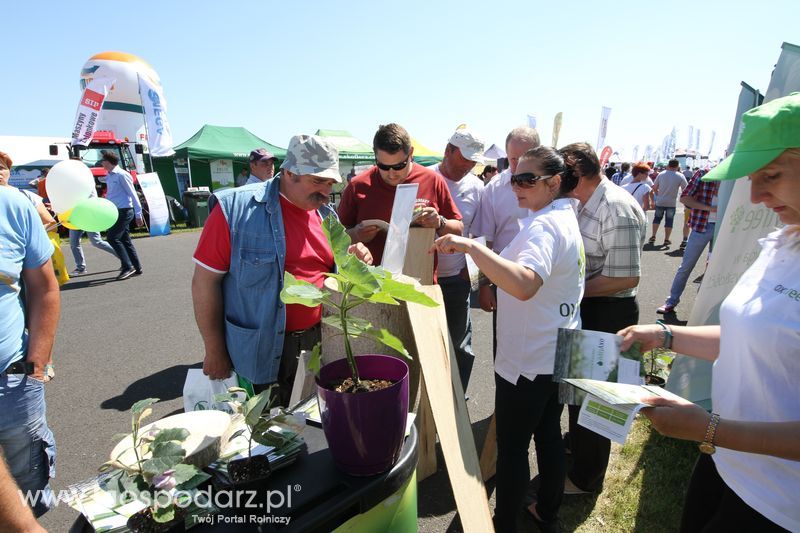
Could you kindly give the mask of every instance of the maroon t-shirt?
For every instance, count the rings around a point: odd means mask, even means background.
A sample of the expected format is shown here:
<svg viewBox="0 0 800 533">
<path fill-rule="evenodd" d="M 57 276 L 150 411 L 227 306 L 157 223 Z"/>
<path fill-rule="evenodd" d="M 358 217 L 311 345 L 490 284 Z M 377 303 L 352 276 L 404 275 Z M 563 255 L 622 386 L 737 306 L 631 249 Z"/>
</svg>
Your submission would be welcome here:
<svg viewBox="0 0 800 533">
<path fill-rule="evenodd" d="M 338 214 L 343 225 L 348 228 L 352 228 L 364 220 L 375 219 L 390 221 L 396 187 L 387 184 L 381 177 L 377 165 L 353 178 L 344 190 L 338 208 Z M 438 173 L 415 163 L 403 184 L 419 183 L 416 206 L 433 207 L 441 215 L 448 219 L 462 220 L 462 216 L 452 198 L 446 183 Z M 374 264 L 381 264 L 386 238 L 386 232 L 380 231 L 371 242 L 365 244 L 372 254 Z"/>
</svg>

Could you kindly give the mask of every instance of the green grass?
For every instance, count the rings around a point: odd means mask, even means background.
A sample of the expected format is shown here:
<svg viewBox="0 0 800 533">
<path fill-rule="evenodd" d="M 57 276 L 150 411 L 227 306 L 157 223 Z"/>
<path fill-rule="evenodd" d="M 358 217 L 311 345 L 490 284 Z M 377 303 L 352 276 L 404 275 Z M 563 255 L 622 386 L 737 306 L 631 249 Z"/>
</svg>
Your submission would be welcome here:
<svg viewBox="0 0 800 533">
<path fill-rule="evenodd" d="M 612 444 L 611 458 L 602 493 L 597 496 L 565 496 L 560 512 L 562 530 L 585 532 L 672 532 L 678 530 L 686 490 L 693 465 L 699 453 L 694 443 L 663 437 L 650 427 L 650 422 L 640 416 L 634 423 L 625 445 Z"/>
</svg>

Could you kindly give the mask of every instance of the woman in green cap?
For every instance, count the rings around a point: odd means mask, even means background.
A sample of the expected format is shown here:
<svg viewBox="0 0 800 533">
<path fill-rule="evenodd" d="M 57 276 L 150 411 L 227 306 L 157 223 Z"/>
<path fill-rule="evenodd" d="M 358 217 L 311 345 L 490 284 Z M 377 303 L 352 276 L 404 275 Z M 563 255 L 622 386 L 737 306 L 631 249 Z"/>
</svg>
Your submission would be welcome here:
<svg viewBox="0 0 800 533">
<path fill-rule="evenodd" d="M 658 431 L 667 436 L 700 442 L 701 453 L 690 482 L 682 519 L 681 531 L 800 531 L 800 92 L 758 106 L 742 116 L 742 132 L 732 155 L 702 178 L 706 180 L 727 180 L 747 176 L 751 183 L 751 201 L 772 210 L 786 226 L 760 240 L 762 253 L 741 277 L 720 308 L 720 325 L 690 327 L 634 326 L 621 330 L 623 351 L 639 340 L 643 351 L 664 346 L 686 355 L 714 362 L 712 378 L 713 414 L 692 403 L 658 398 L 649 402 L 653 407 L 642 410 Z"/>
</svg>

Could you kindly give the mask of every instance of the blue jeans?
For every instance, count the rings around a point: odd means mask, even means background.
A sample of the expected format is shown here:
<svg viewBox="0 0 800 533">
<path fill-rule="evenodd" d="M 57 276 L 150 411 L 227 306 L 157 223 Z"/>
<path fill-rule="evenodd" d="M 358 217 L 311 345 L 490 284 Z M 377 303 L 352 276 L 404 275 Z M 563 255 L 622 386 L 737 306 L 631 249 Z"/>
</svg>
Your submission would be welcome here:
<svg viewBox="0 0 800 533">
<path fill-rule="evenodd" d="M 33 499 L 28 501 L 37 517 L 42 515 L 54 505 L 54 499 L 49 483 L 49 478 L 54 477 L 56 452 L 54 437 L 46 421 L 46 410 L 44 388 L 44 383 L 29 376 L 16 375 L 0 376 L 0 447 L 11 472 L 20 490 Z"/>
<path fill-rule="evenodd" d="M 141 265 L 136 251 L 130 238 L 129 227 L 134 218 L 134 213 L 133 208 L 118 209 L 119 215 L 117 221 L 108 229 L 107 234 L 108 241 L 116 254 L 121 261 L 121 269 L 126 270 L 133 268 L 141 271 Z"/>
<path fill-rule="evenodd" d="M 470 282 L 457 275 L 448 277 L 439 278 L 438 283 L 442 291 L 449 333 L 453 344 L 463 389 L 465 393 L 469 382 L 474 361 L 474 355 L 471 344 L 472 333 L 470 311 Z"/>
<path fill-rule="evenodd" d="M 673 222 L 676 209 L 675 207 L 670 207 L 656 206 L 653 221 L 653 225 L 660 225 L 663 216 L 666 216 L 665 224 L 665 228 L 673 228 Z"/>
<path fill-rule="evenodd" d="M 714 223 L 708 223 L 704 232 L 702 233 L 692 230 L 687 242 L 681 264 L 673 280 L 669 296 L 666 301 L 666 305 L 676 306 L 679 302 L 690 275 L 706 246 L 709 245 L 709 252 L 713 247 Z"/>
<path fill-rule="evenodd" d="M 70 246 L 76 266 L 76 270 L 85 270 L 86 266 L 85 258 L 81 244 L 81 236 L 86 233 L 91 244 L 97 248 L 118 257 L 112 246 L 107 242 L 103 240 L 99 232 L 85 232 L 82 230 L 75 230 L 69 229 Z"/>
</svg>

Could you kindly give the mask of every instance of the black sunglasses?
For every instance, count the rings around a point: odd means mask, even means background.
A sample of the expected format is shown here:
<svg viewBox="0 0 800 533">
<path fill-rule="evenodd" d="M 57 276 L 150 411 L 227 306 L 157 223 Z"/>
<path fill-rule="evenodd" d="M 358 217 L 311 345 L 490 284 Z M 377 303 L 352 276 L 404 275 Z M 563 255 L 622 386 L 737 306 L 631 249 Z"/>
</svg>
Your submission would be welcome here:
<svg viewBox="0 0 800 533">
<path fill-rule="evenodd" d="M 538 176 L 532 173 L 523 173 L 519 174 L 512 174 L 510 180 L 511 186 L 516 185 L 520 187 L 531 187 L 538 181 L 551 178 L 554 176 L 552 175 L 548 175 Z"/>
<path fill-rule="evenodd" d="M 387 171 L 391 170 L 400 171 L 404 169 L 408 164 L 409 160 L 407 157 L 405 160 L 399 163 L 393 165 L 389 165 L 382 163 L 375 159 L 375 163 L 377 167 L 381 170 Z"/>
</svg>

